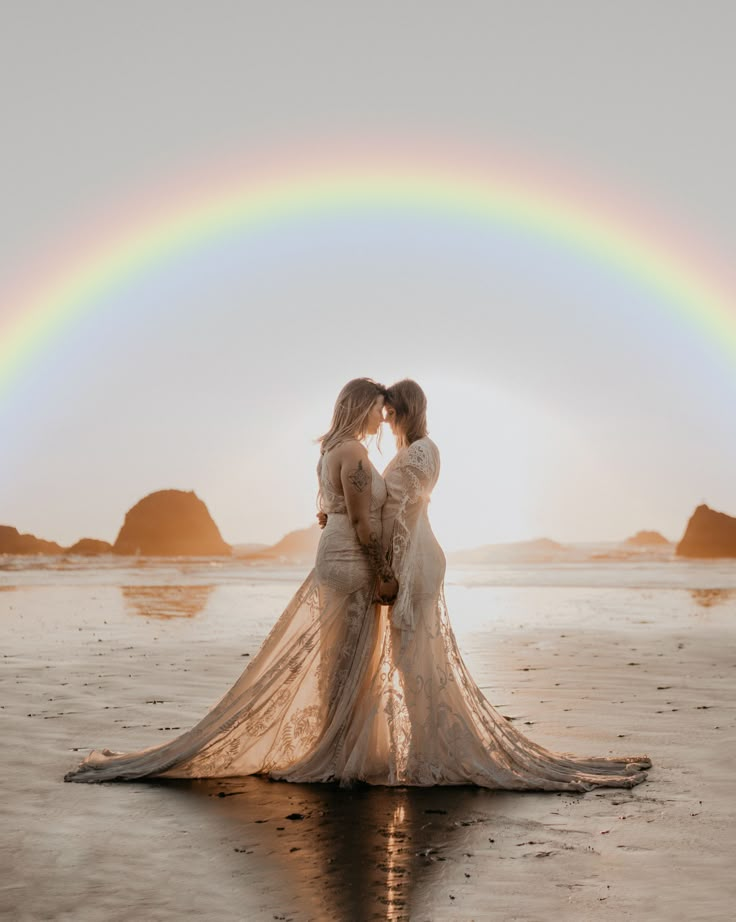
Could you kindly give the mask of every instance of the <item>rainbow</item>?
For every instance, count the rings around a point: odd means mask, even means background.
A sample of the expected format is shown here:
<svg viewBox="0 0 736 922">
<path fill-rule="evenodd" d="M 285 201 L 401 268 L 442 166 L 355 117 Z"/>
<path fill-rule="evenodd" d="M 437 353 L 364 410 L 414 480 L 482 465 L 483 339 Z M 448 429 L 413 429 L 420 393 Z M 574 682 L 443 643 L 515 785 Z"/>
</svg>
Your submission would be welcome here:
<svg viewBox="0 0 736 922">
<path fill-rule="evenodd" d="M 242 168 L 218 173 L 218 181 L 188 181 L 155 201 L 150 200 L 104 226 L 92 226 L 90 239 L 33 273 L 37 281 L 0 301 L 0 399 L 8 393 L 24 368 L 39 360 L 68 324 L 98 307 L 107 298 L 163 266 L 174 266 L 202 248 L 239 235 L 330 214 L 354 216 L 390 211 L 428 216 L 433 219 L 461 218 L 493 225 L 568 249 L 585 261 L 607 266 L 643 288 L 674 317 L 724 352 L 729 363 L 736 363 L 736 306 L 731 279 L 704 259 L 690 241 L 679 241 L 668 228 L 576 185 L 514 166 L 435 159 L 422 156 L 304 162 L 298 167 L 283 165 L 268 169 Z"/>
</svg>

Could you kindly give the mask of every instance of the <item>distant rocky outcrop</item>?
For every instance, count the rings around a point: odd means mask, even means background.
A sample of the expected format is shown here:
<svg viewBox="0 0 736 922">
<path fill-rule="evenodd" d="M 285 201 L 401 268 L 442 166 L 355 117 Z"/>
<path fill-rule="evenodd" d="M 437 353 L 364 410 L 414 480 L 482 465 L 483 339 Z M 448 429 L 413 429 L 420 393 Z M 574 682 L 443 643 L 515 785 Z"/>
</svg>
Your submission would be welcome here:
<svg viewBox="0 0 736 922">
<path fill-rule="evenodd" d="M 639 531 L 634 535 L 626 539 L 623 543 L 628 546 L 643 547 L 664 546 L 672 544 L 668 540 L 658 532 L 654 531 Z"/>
<path fill-rule="evenodd" d="M 193 491 L 163 490 L 149 494 L 129 510 L 113 547 L 113 552 L 122 555 L 167 556 L 222 556 L 231 554 L 231 547 L 223 539 L 204 502 Z"/>
<path fill-rule="evenodd" d="M 321 533 L 319 525 L 314 525 L 307 528 L 293 531 L 289 533 L 276 544 L 250 554 L 238 554 L 242 559 L 254 562 L 270 562 L 288 564 L 298 564 L 309 563 L 314 560 Z"/>
<path fill-rule="evenodd" d="M 94 556 L 104 554 L 109 554 L 113 552 L 113 546 L 108 542 L 96 539 L 87 538 L 83 538 L 70 547 L 66 549 L 66 553 L 71 555 L 90 556 Z"/>
<path fill-rule="evenodd" d="M 38 538 L 31 534 L 21 534 L 15 527 L 2 525 L 0 529 L 0 554 L 24 555 L 31 554 L 52 555 L 62 553 L 64 549 L 56 543 Z"/>
<path fill-rule="evenodd" d="M 533 540 L 508 543 L 492 544 L 473 549 L 452 552 L 447 555 L 447 559 L 450 564 L 461 565 L 478 565 L 502 562 L 541 562 L 560 559 L 568 555 L 568 548 L 559 543 L 547 538 L 541 538 Z"/>
<path fill-rule="evenodd" d="M 688 523 L 684 536 L 677 546 L 676 553 L 680 556 L 696 558 L 736 557 L 736 518 L 716 511 L 703 504 L 696 508 Z"/>
</svg>

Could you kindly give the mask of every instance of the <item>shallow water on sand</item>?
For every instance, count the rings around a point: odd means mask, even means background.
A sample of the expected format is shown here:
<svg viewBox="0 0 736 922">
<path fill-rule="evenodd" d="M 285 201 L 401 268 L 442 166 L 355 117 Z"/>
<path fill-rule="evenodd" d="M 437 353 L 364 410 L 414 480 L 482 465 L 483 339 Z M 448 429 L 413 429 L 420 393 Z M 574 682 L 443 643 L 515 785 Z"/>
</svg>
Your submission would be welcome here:
<svg viewBox="0 0 736 922">
<path fill-rule="evenodd" d="M 61 776 L 89 747 L 136 748 L 164 741 L 197 720 L 237 677 L 305 575 L 305 571 L 248 567 L 231 561 L 34 560 L 0 559 L 0 708 L 3 729 L 0 843 L 0 913 L 11 919 L 127 920 L 428 919 L 727 919 L 735 896 L 730 866 L 736 827 L 731 768 L 736 751 L 736 565 L 665 562 L 504 566 L 449 571 L 447 594 L 452 621 L 469 667 L 491 701 L 543 745 L 580 754 L 647 753 L 655 760 L 649 781 L 632 791 L 604 790 L 584 795 L 520 794 L 462 788 L 421 790 L 289 785 L 253 778 L 210 782 L 64 785 Z"/>
</svg>

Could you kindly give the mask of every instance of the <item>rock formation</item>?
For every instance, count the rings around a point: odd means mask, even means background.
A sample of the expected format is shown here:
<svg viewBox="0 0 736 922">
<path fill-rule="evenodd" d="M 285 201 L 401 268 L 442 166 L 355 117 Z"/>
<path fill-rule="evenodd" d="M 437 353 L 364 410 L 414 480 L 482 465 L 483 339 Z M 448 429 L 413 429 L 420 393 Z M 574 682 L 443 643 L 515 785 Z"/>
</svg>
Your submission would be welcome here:
<svg viewBox="0 0 736 922">
<path fill-rule="evenodd" d="M 287 564 L 297 564 L 310 563 L 314 561 L 321 533 L 319 525 L 314 525 L 307 528 L 293 531 L 289 533 L 276 544 L 253 553 L 237 555 L 242 559 L 255 562 L 269 562 Z"/>
<path fill-rule="evenodd" d="M 35 554 L 52 555 L 62 553 L 64 549 L 54 542 L 46 541 L 29 534 L 20 534 L 17 528 L 2 525 L 0 529 L 0 554 L 24 555 L 29 554 Z"/>
<path fill-rule="evenodd" d="M 163 490 L 149 494 L 129 510 L 113 547 L 113 552 L 122 555 L 167 556 L 222 556 L 231 554 L 231 548 L 223 539 L 204 502 L 197 497 L 193 491 Z"/>
<path fill-rule="evenodd" d="M 669 545 L 670 543 L 667 539 L 658 532 L 654 531 L 639 531 L 634 535 L 626 539 L 623 543 L 628 546 L 648 547 Z"/>
<path fill-rule="evenodd" d="M 504 562 L 531 563 L 552 561 L 565 558 L 571 553 L 569 548 L 551 539 L 546 538 L 532 539 L 534 540 L 485 545 L 477 548 L 451 552 L 447 554 L 448 563 L 455 565 L 480 565 Z"/>
<path fill-rule="evenodd" d="M 71 555 L 90 556 L 94 556 L 102 554 L 109 554 L 113 552 L 113 546 L 108 542 L 96 539 L 87 538 L 83 538 L 70 547 L 66 549 L 66 553 Z"/>
<path fill-rule="evenodd" d="M 695 510 L 688 523 L 684 536 L 677 546 L 676 553 L 680 556 L 696 558 L 736 557 L 736 518 L 713 510 L 706 505 L 700 505 Z"/>
</svg>

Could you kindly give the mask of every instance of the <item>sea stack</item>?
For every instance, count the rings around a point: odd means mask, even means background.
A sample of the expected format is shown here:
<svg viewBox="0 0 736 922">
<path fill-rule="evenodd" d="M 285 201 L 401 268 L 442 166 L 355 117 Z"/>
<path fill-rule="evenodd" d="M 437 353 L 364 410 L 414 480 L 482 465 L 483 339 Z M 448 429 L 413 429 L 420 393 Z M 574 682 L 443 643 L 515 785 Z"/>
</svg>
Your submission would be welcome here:
<svg viewBox="0 0 736 922">
<path fill-rule="evenodd" d="M 296 530 L 288 533 L 275 545 L 248 552 L 242 552 L 236 555 L 242 559 L 254 562 L 268 562 L 284 564 L 301 564 L 308 563 L 314 560 L 321 535 L 321 531 L 318 525 L 313 525 L 307 528 Z"/>
<path fill-rule="evenodd" d="M 0 554 L 19 555 L 55 555 L 60 553 L 64 550 L 59 544 L 41 539 L 31 534 L 21 534 L 16 527 L 0 525 Z"/>
<path fill-rule="evenodd" d="M 66 549 L 66 553 L 71 555 L 88 556 L 95 556 L 113 553 L 113 546 L 108 542 L 96 539 L 87 538 L 83 538 L 70 547 Z"/>
<path fill-rule="evenodd" d="M 129 510 L 113 547 L 113 552 L 122 555 L 166 556 L 230 556 L 231 548 L 223 539 L 204 502 L 193 491 L 163 490 L 147 495 Z"/>
<path fill-rule="evenodd" d="M 677 555 L 694 558 L 736 557 L 736 518 L 716 511 L 703 504 L 696 508 L 688 523 L 685 533 L 676 550 Z"/>
<path fill-rule="evenodd" d="M 648 547 L 661 546 L 667 546 L 671 543 L 661 533 L 654 531 L 639 531 L 634 535 L 626 539 L 624 544 L 628 546 Z"/>
</svg>

